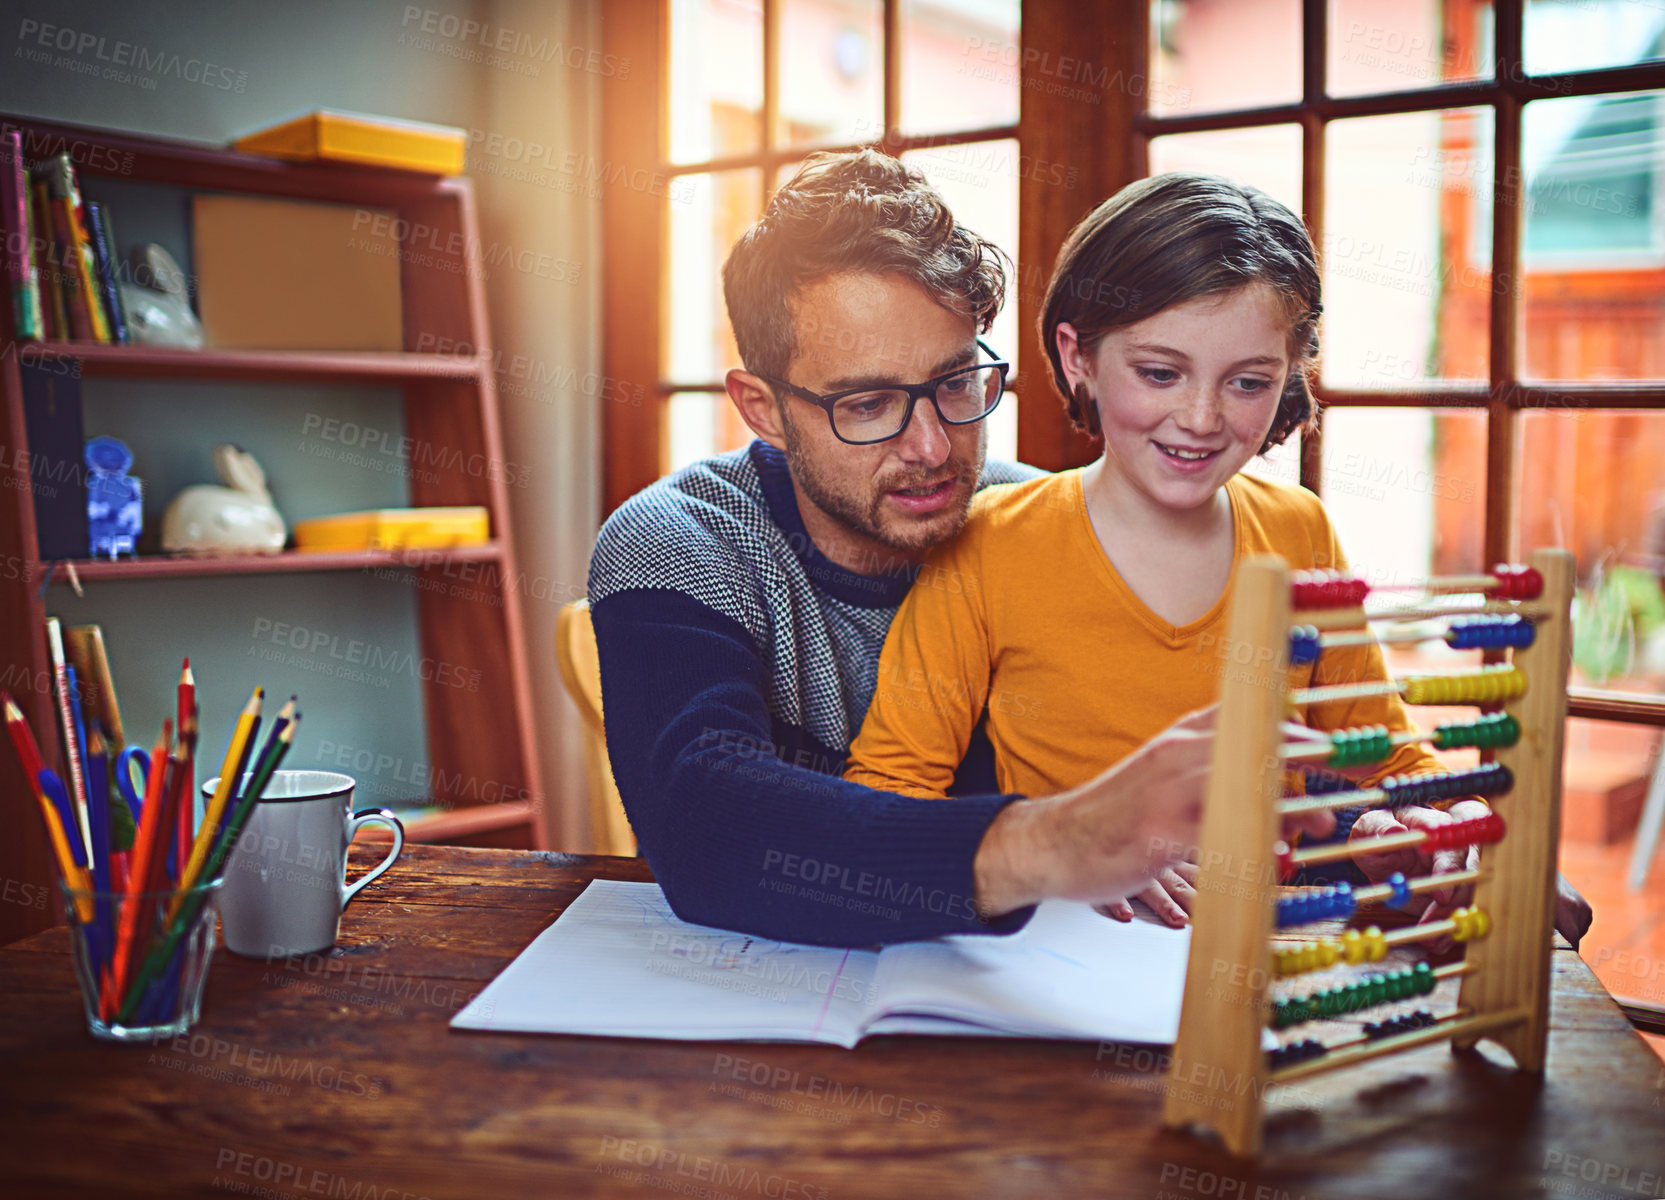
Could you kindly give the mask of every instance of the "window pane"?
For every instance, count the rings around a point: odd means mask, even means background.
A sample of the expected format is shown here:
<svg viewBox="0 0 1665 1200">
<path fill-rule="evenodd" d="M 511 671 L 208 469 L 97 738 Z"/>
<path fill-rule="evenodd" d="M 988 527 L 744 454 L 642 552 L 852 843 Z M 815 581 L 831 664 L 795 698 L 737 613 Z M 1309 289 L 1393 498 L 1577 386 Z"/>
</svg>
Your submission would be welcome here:
<svg viewBox="0 0 1665 1200">
<path fill-rule="evenodd" d="M 900 18 L 902 63 L 901 126 L 909 134 L 929 134 L 1013 124 L 1018 121 L 1020 88 L 1019 3 L 1015 0 L 902 0 Z"/>
<path fill-rule="evenodd" d="M 1282 445 L 1275 447 L 1266 455 L 1253 457 L 1243 469 L 1245 474 L 1297 486 L 1300 482 L 1300 454 L 1301 436 L 1297 434 L 1288 438 Z"/>
<path fill-rule="evenodd" d="M 883 7 L 877 0 L 780 0 L 780 145 L 791 147 L 873 140 L 883 128 Z"/>
<path fill-rule="evenodd" d="M 662 472 L 672 472 L 699 460 L 748 445 L 753 437 L 724 392 L 678 392 L 668 397 L 665 427 L 666 461 L 661 465 Z"/>
<path fill-rule="evenodd" d="M 1322 257 L 1325 274 L 1322 375 L 1325 386 L 1391 390 L 1433 380 L 1486 380 L 1489 354 L 1491 156 L 1488 147 L 1493 116 L 1487 108 L 1340 120 L 1327 128 L 1326 227 Z"/>
<path fill-rule="evenodd" d="M 994 243 L 1015 261 L 1018 241 L 1018 196 L 1020 171 L 1035 168 L 1029 159 L 1020 158 L 1015 138 L 937 147 L 905 153 L 903 161 L 921 171 L 947 202 L 957 221 Z M 1016 284 L 1020 278 L 1029 283 L 1019 268 L 1008 272 L 1006 302 L 985 340 L 995 352 L 1018 368 L 1019 338 L 1017 328 Z M 990 420 L 1006 418 L 1007 400 L 1002 400 L 1000 408 Z M 1044 292 L 1044 276 L 1035 285 Z"/>
<path fill-rule="evenodd" d="M 1301 0 L 1266 0 L 1254 4 L 1221 0 L 1152 0 L 1148 110 L 1160 116 L 1297 102 L 1301 96 Z"/>
<path fill-rule="evenodd" d="M 1665 597 L 1660 588 L 1665 566 L 1665 412 L 1597 410 L 1528 411 L 1520 415 L 1517 474 L 1520 554 L 1545 546 L 1563 546 L 1576 554 L 1579 588 L 1574 621 L 1574 683 L 1649 694 L 1665 691 Z"/>
<path fill-rule="evenodd" d="M 761 149 L 763 78 L 762 0 L 672 0 L 670 9 L 669 88 L 670 160 L 689 163 Z"/>
<path fill-rule="evenodd" d="M 1450 82 L 1494 77 L 1493 10 L 1488 0 L 1453 3 L 1435 0 L 1330 0 L 1327 90 L 1332 97 L 1398 91 Z"/>
<path fill-rule="evenodd" d="M 1522 239 L 1527 282 L 1524 300 L 1523 372 L 1527 377 L 1577 380 L 1665 378 L 1665 132 L 1665 92 L 1557 98 L 1528 104 L 1523 111 L 1522 148 L 1525 201 Z"/>
<path fill-rule="evenodd" d="M 665 276 L 668 291 L 664 301 L 668 335 L 665 339 L 663 369 L 669 378 L 678 382 L 715 382 L 740 361 L 729 324 L 721 285 L 720 270 L 734 242 L 760 215 L 761 172 L 757 168 L 678 177 L 677 201 L 668 205 L 669 250 Z"/>
<path fill-rule="evenodd" d="M 1200 171 L 1223 175 L 1261 189 L 1299 215 L 1301 211 L 1301 131 L 1297 125 L 1281 125 L 1256 128 L 1171 135 L 1151 140 L 1149 161 L 1152 174 L 1175 170 Z"/>
<path fill-rule="evenodd" d="M 1534 75 L 1629 65 L 1665 57 L 1665 6 L 1644 0 L 1528 0 L 1524 11 L 1523 56 L 1525 69 Z"/>
<path fill-rule="evenodd" d="M 1352 566 L 1378 587 L 1416 585 L 1434 575 L 1469 574 L 1481 568 L 1483 556 L 1486 416 L 1483 411 L 1400 408 L 1331 408 L 1323 414 L 1321 494 Z"/>
</svg>

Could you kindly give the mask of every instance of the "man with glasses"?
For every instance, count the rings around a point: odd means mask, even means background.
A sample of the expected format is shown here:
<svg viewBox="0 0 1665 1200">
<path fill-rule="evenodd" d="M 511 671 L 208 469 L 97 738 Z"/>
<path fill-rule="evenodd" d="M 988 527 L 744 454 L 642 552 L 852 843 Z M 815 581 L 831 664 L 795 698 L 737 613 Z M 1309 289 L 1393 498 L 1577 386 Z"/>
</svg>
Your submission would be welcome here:
<svg viewBox="0 0 1665 1200">
<path fill-rule="evenodd" d="M 960 531 L 977 487 L 1034 476 L 1028 468 L 985 462 L 986 417 L 1000 403 L 1009 367 L 982 341 L 1005 296 L 1001 254 L 958 223 L 923 178 L 894 159 L 871 150 L 812 156 L 735 246 L 724 269 L 725 296 L 744 368 L 728 372 L 726 392 L 757 438 L 747 449 L 697 463 L 633 496 L 602 527 L 588 584 L 601 666 L 605 725 L 614 775 L 643 853 L 682 918 L 783 940 L 857 946 L 961 932 L 1011 932 L 1046 895 L 1105 901 L 1137 888 L 1193 842 L 1210 752 L 1206 721 L 1170 730 L 1093 782 L 1065 795 L 1028 800 L 996 794 L 987 739 L 974 735 L 951 799 L 925 802 L 877 791 L 837 777 L 872 697 L 883 638 L 927 551 Z M 976 578 L 929 578 L 918 585 L 975 590 Z M 932 681 L 919 680 L 918 700 L 929 705 Z"/>
</svg>

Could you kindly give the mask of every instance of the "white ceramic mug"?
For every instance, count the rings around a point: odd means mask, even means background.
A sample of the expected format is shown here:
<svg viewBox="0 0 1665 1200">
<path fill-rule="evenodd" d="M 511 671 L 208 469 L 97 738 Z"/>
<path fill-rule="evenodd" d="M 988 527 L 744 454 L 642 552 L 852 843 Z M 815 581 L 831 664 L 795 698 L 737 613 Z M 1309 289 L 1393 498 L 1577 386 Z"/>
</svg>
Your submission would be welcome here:
<svg viewBox="0 0 1665 1200">
<path fill-rule="evenodd" d="M 399 818 L 385 807 L 352 812 L 353 778 L 336 773 L 316 770 L 275 771 L 261 800 L 256 803 L 226 867 L 219 910 L 227 947 L 237 954 L 264 959 L 320 951 L 336 943 L 342 910 L 361 889 L 384 873 L 402 851 L 405 835 Z M 374 823 L 386 824 L 394 834 L 390 854 L 349 887 L 345 881 L 347 849 L 360 827 Z M 205 798 L 212 795 L 219 782 L 217 778 L 202 785 Z"/>
</svg>

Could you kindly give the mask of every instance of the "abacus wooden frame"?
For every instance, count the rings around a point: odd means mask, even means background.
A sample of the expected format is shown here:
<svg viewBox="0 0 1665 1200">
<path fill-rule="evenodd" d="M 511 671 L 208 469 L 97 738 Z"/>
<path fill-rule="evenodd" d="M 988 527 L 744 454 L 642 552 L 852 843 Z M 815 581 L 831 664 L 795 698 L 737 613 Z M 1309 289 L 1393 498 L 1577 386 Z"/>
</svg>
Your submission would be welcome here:
<svg viewBox="0 0 1665 1200">
<path fill-rule="evenodd" d="M 1260 557 L 1241 564 L 1231 603 L 1230 645 L 1254 647 L 1254 668 L 1226 672 L 1222 685 L 1217 738 L 1199 849 L 1192 939 L 1179 1033 L 1164 1102 L 1164 1121 L 1170 1125 L 1195 1124 L 1215 1130 L 1233 1154 L 1254 1155 L 1261 1149 L 1261 1110 L 1267 1087 L 1446 1038 L 1463 1047 L 1486 1036 L 1507 1049 L 1521 1070 L 1542 1071 L 1546 1048 L 1566 685 L 1572 647 L 1568 629 L 1574 570 L 1570 553 L 1541 549 L 1530 560 L 1545 578 L 1534 645 L 1511 653 L 1530 681 L 1525 695 L 1503 707 L 1521 723 L 1521 740 L 1495 754 L 1514 774 L 1514 788 L 1497 805 L 1509 823 L 1504 840 L 1483 850 L 1473 904 L 1491 916 L 1491 934 L 1470 946 L 1458 1001 L 1462 1020 L 1383 1039 L 1273 1071 L 1259 1041 L 1268 1014 L 1277 887 L 1271 849 L 1277 837 L 1289 632 L 1292 622 L 1289 570 L 1280 558 Z"/>
</svg>

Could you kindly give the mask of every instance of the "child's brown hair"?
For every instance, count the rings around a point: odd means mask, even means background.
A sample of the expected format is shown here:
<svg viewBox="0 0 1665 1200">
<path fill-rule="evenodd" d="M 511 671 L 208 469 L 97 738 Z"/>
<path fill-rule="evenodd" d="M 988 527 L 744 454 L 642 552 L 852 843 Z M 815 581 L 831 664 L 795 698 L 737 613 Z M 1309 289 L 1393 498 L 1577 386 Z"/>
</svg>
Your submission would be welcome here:
<svg viewBox="0 0 1665 1200">
<path fill-rule="evenodd" d="M 1318 348 L 1317 325 L 1322 308 L 1317 255 L 1303 222 L 1286 207 L 1255 188 L 1214 175 L 1176 171 L 1136 181 L 1101 204 L 1072 230 L 1060 251 L 1049 285 L 1040 322 L 1040 334 L 1073 425 L 1094 437 L 1101 433 L 1096 403 L 1084 384 L 1069 388 L 1055 337 L 1061 322 L 1074 326 L 1082 353 L 1090 356 L 1108 331 L 1143 320 L 1175 304 L 1261 282 L 1271 287 L 1284 303 L 1290 323 L 1291 369 L 1261 454 L 1309 423 L 1315 409 L 1305 376 Z"/>
</svg>

